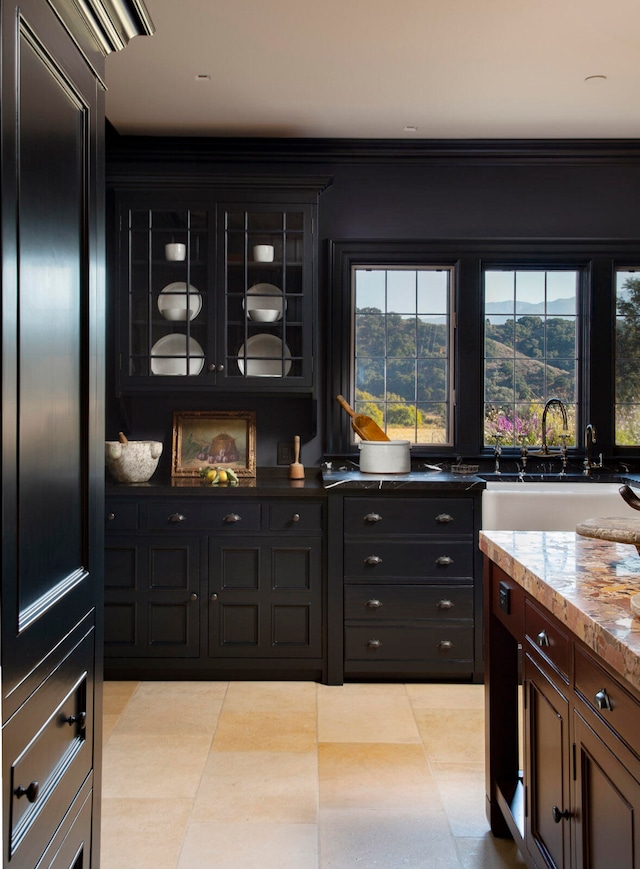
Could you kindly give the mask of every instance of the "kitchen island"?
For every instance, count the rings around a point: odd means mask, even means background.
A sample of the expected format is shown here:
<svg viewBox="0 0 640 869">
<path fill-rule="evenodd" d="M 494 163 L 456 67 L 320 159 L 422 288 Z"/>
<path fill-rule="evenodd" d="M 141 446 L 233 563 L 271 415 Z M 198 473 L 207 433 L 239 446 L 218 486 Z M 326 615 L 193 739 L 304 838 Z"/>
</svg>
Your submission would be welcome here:
<svg viewBox="0 0 640 869">
<path fill-rule="evenodd" d="M 480 549 L 484 554 L 487 813 L 494 835 L 514 837 L 528 866 L 640 867 L 640 620 L 632 614 L 629 599 L 640 590 L 640 557 L 632 545 L 585 538 L 570 532 L 516 532 L 496 531 L 480 533 Z"/>
</svg>

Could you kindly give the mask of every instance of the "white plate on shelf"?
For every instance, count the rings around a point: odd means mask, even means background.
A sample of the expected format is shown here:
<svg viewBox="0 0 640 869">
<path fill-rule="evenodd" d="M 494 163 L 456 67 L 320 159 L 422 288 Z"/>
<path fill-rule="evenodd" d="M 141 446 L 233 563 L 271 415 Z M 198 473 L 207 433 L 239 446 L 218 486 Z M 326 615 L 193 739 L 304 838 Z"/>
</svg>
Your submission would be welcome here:
<svg viewBox="0 0 640 869">
<path fill-rule="evenodd" d="M 282 318 L 286 305 L 282 292 L 278 287 L 268 283 L 257 283 L 247 290 L 246 298 L 242 301 L 249 319 L 260 322 L 274 322 Z"/>
<path fill-rule="evenodd" d="M 188 319 L 193 320 L 200 312 L 202 308 L 202 296 L 195 286 L 189 285 L 189 293 L 187 297 L 187 284 L 183 282 L 175 282 L 166 286 L 158 296 L 158 309 L 164 318 L 171 321 L 186 321 L 188 312 Z"/>
<path fill-rule="evenodd" d="M 198 375 L 204 367 L 204 353 L 201 346 L 194 338 L 190 337 L 187 343 L 187 336 L 180 333 L 172 333 L 158 340 L 151 349 L 151 372 L 155 375 L 175 375 L 179 376 Z M 190 355 L 187 361 L 187 347 Z"/>
<path fill-rule="evenodd" d="M 238 367 L 243 375 L 259 377 L 283 377 L 283 357 L 284 359 L 284 376 L 288 374 L 292 366 L 290 349 L 284 344 L 281 339 L 273 335 L 267 334 L 257 334 L 248 339 L 246 343 L 246 352 L 244 344 L 238 351 Z"/>
</svg>

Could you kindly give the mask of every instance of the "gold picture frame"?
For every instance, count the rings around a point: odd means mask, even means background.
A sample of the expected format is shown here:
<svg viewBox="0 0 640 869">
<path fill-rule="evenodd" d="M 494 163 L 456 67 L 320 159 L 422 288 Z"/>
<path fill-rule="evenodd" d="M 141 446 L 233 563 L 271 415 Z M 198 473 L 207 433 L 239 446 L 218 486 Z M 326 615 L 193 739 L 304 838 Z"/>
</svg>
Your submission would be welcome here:
<svg viewBox="0 0 640 869">
<path fill-rule="evenodd" d="M 230 468 L 240 477 L 256 477 L 256 435 L 255 412 L 233 412 L 187 411 L 173 413 L 172 462 L 172 475 L 179 477 L 198 477 L 200 467 L 208 466 Z"/>
</svg>

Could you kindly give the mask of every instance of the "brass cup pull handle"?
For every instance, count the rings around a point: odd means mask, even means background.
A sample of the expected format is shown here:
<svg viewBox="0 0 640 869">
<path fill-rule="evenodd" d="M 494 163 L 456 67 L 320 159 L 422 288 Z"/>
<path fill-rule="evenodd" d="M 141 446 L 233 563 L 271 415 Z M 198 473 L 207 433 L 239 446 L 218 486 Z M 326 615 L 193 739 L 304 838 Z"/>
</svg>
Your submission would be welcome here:
<svg viewBox="0 0 640 869">
<path fill-rule="evenodd" d="M 365 602 L 365 606 L 372 609 L 379 608 L 383 605 L 380 600 L 376 599 L 371 599 Z"/>
<path fill-rule="evenodd" d="M 437 608 L 444 610 L 448 610 L 454 608 L 454 604 L 451 600 L 447 599 L 442 599 L 436 604 Z"/>
<path fill-rule="evenodd" d="M 613 707 L 609 696 L 606 690 L 603 688 L 594 695 L 595 702 L 598 709 L 603 710 L 612 711 Z"/>
<path fill-rule="evenodd" d="M 223 521 L 230 524 L 240 522 L 242 518 L 237 514 L 231 513 L 223 516 Z"/>
<path fill-rule="evenodd" d="M 71 715 L 65 718 L 63 721 L 71 726 L 74 724 L 78 724 L 80 732 L 86 729 L 87 714 L 85 710 L 76 715 Z"/>
<path fill-rule="evenodd" d="M 370 639 L 367 643 L 367 647 L 371 649 L 377 649 L 382 648 L 383 644 L 380 640 L 376 639 Z"/>
<path fill-rule="evenodd" d="M 435 521 L 441 524 L 446 524 L 450 523 L 454 521 L 453 517 L 449 514 L 445 513 L 441 513 L 435 517 Z"/>
<path fill-rule="evenodd" d="M 17 787 L 14 792 L 17 798 L 25 796 L 30 803 L 34 803 L 38 797 L 39 789 L 39 781 L 32 781 L 25 789 L 22 785 Z"/>
<path fill-rule="evenodd" d="M 382 520 L 382 516 L 380 514 L 372 512 L 365 515 L 364 520 L 369 523 L 376 523 Z"/>
<path fill-rule="evenodd" d="M 364 563 L 368 565 L 378 565 L 382 563 L 382 559 L 378 556 L 374 555 L 370 555 L 364 559 Z"/>
<path fill-rule="evenodd" d="M 438 645 L 439 650 L 443 652 L 448 652 L 452 650 L 454 646 L 453 642 L 449 640 L 441 640 Z"/>
<path fill-rule="evenodd" d="M 448 556 L 441 556 L 437 558 L 435 563 L 439 566 L 451 566 L 454 562 L 452 558 Z"/>
<path fill-rule="evenodd" d="M 554 805 L 551 810 L 552 814 L 552 818 L 555 823 L 560 823 L 563 819 L 567 819 L 571 816 L 568 810 L 561 811 L 558 807 Z"/>
<path fill-rule="evenodd" d="M 187 518 L 182 514 L 177 512 L 172 514 L 168 517 L 168 521 L 173 524 L 177 524 L 183 522 Z"/>
<path fill-rule="evenodd" d="M 550 646 L 550 641 L 547 632 L 543 629 L 537 634 L 536 638 L 536 642 L 540 648 Z"/>
</svg>

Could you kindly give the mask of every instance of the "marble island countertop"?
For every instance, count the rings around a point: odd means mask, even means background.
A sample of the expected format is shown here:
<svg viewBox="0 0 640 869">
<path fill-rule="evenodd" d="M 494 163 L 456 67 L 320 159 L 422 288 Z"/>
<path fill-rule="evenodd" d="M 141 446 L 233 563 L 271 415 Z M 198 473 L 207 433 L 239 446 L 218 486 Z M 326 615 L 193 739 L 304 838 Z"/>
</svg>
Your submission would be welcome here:
<svg viewBox="0 0 640 869">
<path fill-rule="evenodd" d="M 583 537 L 571 532 L 495 531 L 480 532 L 480 549 L 534 598 L 553 614 L 615 671 L 640 692 L 640 617 L 634 615 L 630 606 L 630 598 L 640 591 L 640 556 L 633 545 Z"/>
</svg>

